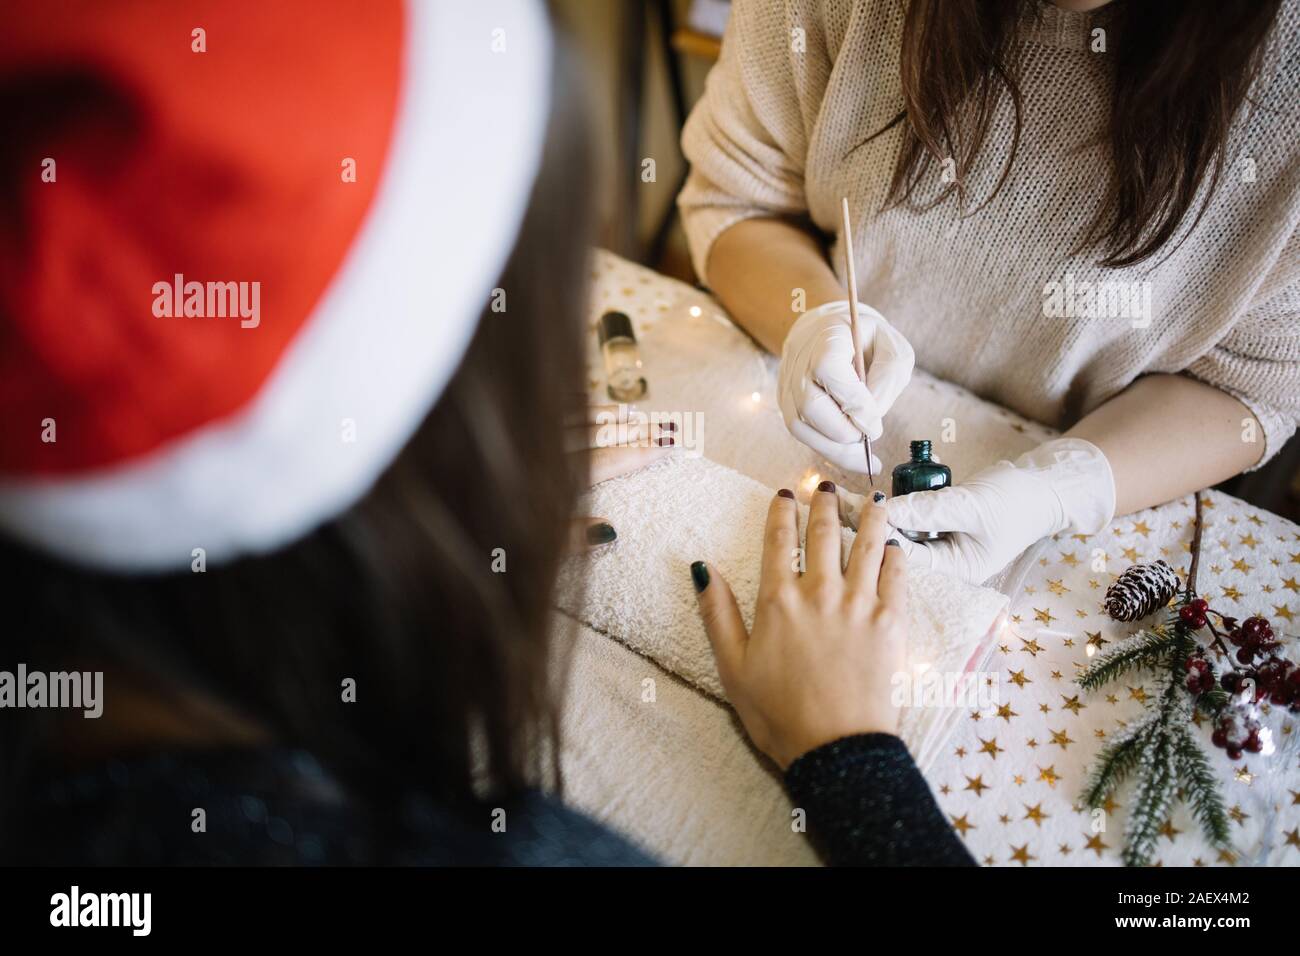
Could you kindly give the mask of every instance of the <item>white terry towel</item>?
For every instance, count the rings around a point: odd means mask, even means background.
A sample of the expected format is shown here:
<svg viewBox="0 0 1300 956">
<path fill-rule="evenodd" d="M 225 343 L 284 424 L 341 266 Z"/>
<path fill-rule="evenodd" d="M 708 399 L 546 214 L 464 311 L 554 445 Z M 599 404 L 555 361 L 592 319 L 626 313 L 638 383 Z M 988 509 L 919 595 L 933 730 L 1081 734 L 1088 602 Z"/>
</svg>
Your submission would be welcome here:
<svg viewBox="0 0 1300 956">
<path fill-rule="evenodd" d="M 616 639 L 714 697 L 726 700 L 700 617 L 688 569 L 692 560 L 706 560 L 725 577 L 735 594 L 747 626 L 751 626 L 760 573 L 763 527 L 773 491 L 745 476 L 703 458 L 677 457 L 633 474 L 605 482 L 592 491 L 588 513 L 608 518 L 619 532 L 617 542 L 597 552 L 573 558 L 562 567 L 557 594 L 560 607 L 585 624 Z M 1005 619 L 1007 599 L 994 590 L 970 586 L 942 574 L 916 571 L 909 573 L 910 636 L 907 672 L 917 678 L 911 688 L 922 690 L 903 711 L 899 733 L 924 771 L 937 756 L 960 716 L 972 709 L 964 693 L 973 691 L 978 671 Z M 959 693 L 942 700 L 935 691 L 942 684 Z M 844 547 L 847 555 L 854 534 L 846 529 Z M 959 675 L 969 675 L 967 685 L 955 684 Z"/>
</svg>

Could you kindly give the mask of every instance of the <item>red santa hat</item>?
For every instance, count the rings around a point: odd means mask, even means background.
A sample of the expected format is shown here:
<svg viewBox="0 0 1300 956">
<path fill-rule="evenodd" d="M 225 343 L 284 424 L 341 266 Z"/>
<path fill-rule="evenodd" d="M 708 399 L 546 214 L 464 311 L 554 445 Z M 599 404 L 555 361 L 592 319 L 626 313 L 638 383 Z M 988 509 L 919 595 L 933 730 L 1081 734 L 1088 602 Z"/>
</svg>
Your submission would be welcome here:
<svg viewBox="0 0 1300 956">
<path fill-rule="evenodd" d="M 536 0 L 476 0 L 472 3 L 374 0 L 365 3 L 52 0 L 10 20 L 0 35 L 0 71 L 9 137 L 0 254 L 0 531 L 75 562 L 127 572 L 183 569 L 201 547 L 210 563 L 282 547 L 343 511 L 362 497 L 409 439 L 455 371 L 515 239 L 539 164 L 549 105 L 551 38 L 544 11 Z"/>
</svg>

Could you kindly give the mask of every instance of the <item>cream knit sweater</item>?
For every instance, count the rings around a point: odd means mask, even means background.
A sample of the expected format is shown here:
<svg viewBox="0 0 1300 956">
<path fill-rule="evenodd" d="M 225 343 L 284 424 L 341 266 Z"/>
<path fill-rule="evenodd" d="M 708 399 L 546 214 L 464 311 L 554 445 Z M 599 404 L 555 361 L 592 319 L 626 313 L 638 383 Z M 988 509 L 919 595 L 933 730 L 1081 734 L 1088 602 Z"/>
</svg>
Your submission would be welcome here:
<svg viewBox="0 0 1300 956">
<path fill-rule="evenodd" d="M 919 366 L 1042 423 L 1064 428 L 1147 372 L 1185 372 L 1241 398 L 1261 422 L 1264 461 L 1280 448 L 1300 420 L 1300 0 L 1284 0 L 1263 74 L 1234 128 L 1223 177 L 1199 226 L 1183 223 L 1179 248 L 1122 270 L 1100 268 L 1096 251 L 1072 253 L 1104 192 L 1107 172 L 1108 56 L 1092 49 L 1097 20 L 1044 3 L 1026 35 L 1022 79 L 1025 130 L 1008 180 L 994 200 L 978 212 L 961 214 L 955 196 L 924 214 L 899 207 L 881 212 L 901 138 L 898 128 L 855 150 L 900 110 L 899 54 L 902 19 L 898 0 L 736 0 L 720 58 L 685 128 L 682 144 L 693 169 L 679 201 L 697 273 L 706 278 L 709 250 L 720 233 L 752 216 L 806 217 L 834 241 L 830 258 L 843 280 L 839 233 L 839 198 L 848 195 L 855 224 L 859 297 L 882 312 L 914 345 Z M 1010 142 L 1011 110 L 1006 97 L 966 186 L 977 207 L 1000 173 Z M 917 195 L 935 195 L 943 169 L 934 163 Z"/>
</svg>

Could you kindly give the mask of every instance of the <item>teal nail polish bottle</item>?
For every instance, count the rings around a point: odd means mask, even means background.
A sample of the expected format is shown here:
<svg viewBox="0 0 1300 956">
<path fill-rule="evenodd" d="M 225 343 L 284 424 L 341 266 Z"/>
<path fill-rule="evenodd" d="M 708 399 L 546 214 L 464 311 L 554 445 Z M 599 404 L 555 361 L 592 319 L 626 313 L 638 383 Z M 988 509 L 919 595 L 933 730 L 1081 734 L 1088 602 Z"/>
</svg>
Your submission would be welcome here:
<svg viewBox="0 0 1300 956">
<path fill-rule="evenodd" d="M 892 496 L 896 497 L 920 491 L 932 490 L 950 486 L 952 481 L 951 469 L 933 460 L 931 456 L 931 440 L 915 440 L 910 443 L 911 460 L 895 467 L 892 473 Z M 913 541 L 929 541 L 946 537 L 945 532 L 918 532 L 899 529 L 900 533 Z"/>
</svg>

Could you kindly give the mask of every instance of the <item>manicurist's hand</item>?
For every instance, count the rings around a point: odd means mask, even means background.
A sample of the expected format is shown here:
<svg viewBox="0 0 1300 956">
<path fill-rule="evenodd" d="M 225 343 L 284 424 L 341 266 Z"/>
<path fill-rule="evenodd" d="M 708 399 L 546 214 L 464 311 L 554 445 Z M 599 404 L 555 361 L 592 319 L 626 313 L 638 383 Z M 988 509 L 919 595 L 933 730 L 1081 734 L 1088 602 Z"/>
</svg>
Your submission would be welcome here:
<svg viewBox="0 0 1300 956">
<path fill-rule="evenodd" d="M 862 330 L 865 385 L 857 376 L 849 303 L 845 300 L 829 302 L 804 314 L 791 328 L 783 344 L 777 393 L 784 420 L 792 435 L 841 468 L 859 473 L 868 471 L 863 436 L 877 440 L 883 432 L 883 417 L 909 382 L 914 366 L 914 353 L 910 344 L 882 315 L 864 304 L 857 306 Z M 880 472 L 879 459 L 870 463 L 873 471 Z"/>
<path fill-rule="evenodd" d="M 656 424 L 631 413 L 627 405 L 597 405 L 588 407 L 586 415 L 568 428 L 567 447 L 571 454 L 586 456 L 586 467 L 591 486 L 639 470 L 669 455 L 676 446 L 676 426 L 671 420 Z M 572 519 L 570 525 L 570 551 L 578 552 L 606 546 L 617 540 L 617 531 L 607 518 L 580 516 Z"/>
<path fill-rule="evenodd" d="M 915 531 L 948 532 L 946 539 L 914 544 L 903 537 L 901 542 L 911 565 L 942 571 L 977 585 L 984 582 L 1041 539 L 1065 531 L 1094 535 L 1108 525 L 1115 513 L 1116 493 L 1111 468 L 1102 450 L 1081 438 L 1064 437 L 1044 443 L 1015 460 L 998 462 L 952 487 L 910 494 L 889 500 L 885 508 L 894 527 Z"/>
<path fill-rule="evenodd" d="M 907 622 L 905 561 L 898 547 L 886 545 L 888 528 L 883 507 L 867 507 L 846 570 L 842 570 L 841 528 L 834 485 L 824 481 L 813 497 L 808 519 L 804 572 L 799 573 L 797 506 L 792 494 L 783 490 L 773 499 L 767 518 L 760 586 L 753 631 L 747 632 L 730 587 L 713 568 L 700 561 L 691 566 L 703 617 L 726 693 L 755 745 L 784 768 L 806 752 L 849 735 L 897 731 L 898 710 L 891 700 L 891 677 L 902 669 Z"/>
</svg>

